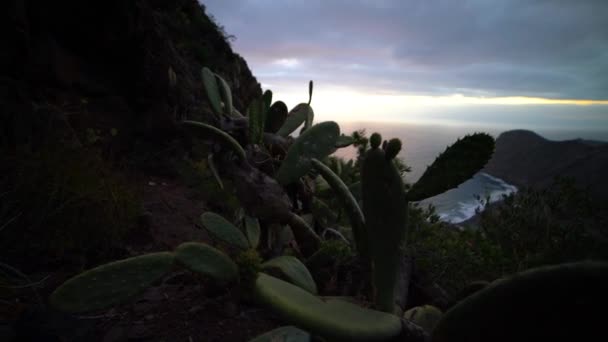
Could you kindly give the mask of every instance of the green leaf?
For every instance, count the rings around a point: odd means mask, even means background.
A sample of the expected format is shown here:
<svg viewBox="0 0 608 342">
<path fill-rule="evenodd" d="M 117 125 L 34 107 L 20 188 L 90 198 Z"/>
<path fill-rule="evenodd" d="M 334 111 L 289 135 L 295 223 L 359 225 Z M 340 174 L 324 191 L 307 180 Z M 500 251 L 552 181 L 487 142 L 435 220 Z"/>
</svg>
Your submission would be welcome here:
<svg viewBox="0 0 608 342">
<path fill-rule="evenodd" d="M 401 321 L 397 316 L 373 310 L 366 309 L 353 304 L 337 300 L 330 300 L 326 302 L 299 287 L 260 272 L 254 287 L 254 294 L 256 299 L 270 308 L 283 317 L 285 321 L 312 333 L 330 339 L 349 341 L 377 341 L 388 340 L 398 335 L 402 330 Z"/>
<path fill-rule="evenodd" d="M 236 227 L 231 223 L 219 215 L 211 212 L 206 212 L 201 215 L 201 222 L 212 235 L 218 239 L 224 242 L 240 248 L 244 250 L 249 248 L 250 246 L 245 236 L 240 229 Z"/>
<path fill-rule="evenodd" d="M 66 312 L 75 313 L 103 309 L 123 302 L 135 296 L 152 285 L 157 280 L 170 271 L 173 265 L 174 257 L 173 253 L 161 252 L 138 256 L 102 265 L 82 273 L 70 279 L 64 283 L 50 295 L 50 304 L 57 309 Z"/>
<path fill-rule="evenodd" d="M 340 133 L 339 125 L 332 121 L 318 123 L 298 137 L 290 147 L 276 175 L 277 181 L 284 185 L 294 182 L 307 173 L 311 167 L 311 158 L 321 159 L 330 154 L 335 150 L 335 143 Z"/>
<path fill-rule="evenodd" d="M 215 75 L 211 70 L 206 67 L 202 67 L 202 78 L 207 97 L 210 103 L 212 110 L 218 115 L 222 113 L 222 109 L 220 92 Z"/>
<path fill-rule="evenodd" d="M 258 247 L 261 233 L 261 231 L 258 219 L 247 215 L 245 217 L 245 225 L 246 229 L 247 237 L 249 241 L 251 248 L 255 249 Z"/>
<path fill-rule="evenodd" d="M 484 167 L 492 155 L 494 150 L 494 140 L 490 135 L 483 133 L 477 133 L 472 135 L 468 135 L 463 138 L 458 140 L 437 157 L 431 166 L 428 167 L 422 176 L 412 187 L 407 196 L 409 201 L 419 201 L 442 193 L 457 186 L 467 180 Z"/>
<path fill-rule="evenodd" d="M 176 250 L 176 259 L 186 267 L 192 271 L 208 276 L 220 282 L 228 282 L 234 280 L 238 277 L 238 268 L 231 258 L 222 252 L 204 243 L 188 242 L 180 245 Z"/>
<path fill-rule="evenodd" d="M 284 326 L 265 333 L 249 341 L 250 342 L 310 342 L 311 340 L 310 334 L 296 327 L 292 326 Z"/>
<path fill-rule="evenodd" d="M 299 126 L 308 121 L 312 122 L 312 117 L 314 117 L 314 113 L 312 109 L 308 104 L 304 103 L 300 103 L 289 112 L 285 121 L 283 125 L 277 132 L 277 134 L 286 137 L 296 130 Z"/>
<path fill-rule="evenodd" d="M 317 287 L 310 273 L 304 264 L 298 259 L 292 256 L 281 256 L 270 260 L 262 264 L 263 269 L 275 268 L 280 270 L 287 278 L 290 282 L 313 294 L 317 294 Z"/>
</svg>

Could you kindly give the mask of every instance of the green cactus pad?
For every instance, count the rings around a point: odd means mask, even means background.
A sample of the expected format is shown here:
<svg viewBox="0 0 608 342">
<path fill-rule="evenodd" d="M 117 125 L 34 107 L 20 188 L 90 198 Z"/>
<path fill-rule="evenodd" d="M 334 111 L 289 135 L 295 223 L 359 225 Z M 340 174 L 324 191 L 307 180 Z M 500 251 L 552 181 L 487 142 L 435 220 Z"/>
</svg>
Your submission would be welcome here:
<svg viewBox="0 0 608 342">
<path fill-rule="evenodd" d="M 215 237 L 220 240 L 231 245 L 238 247 L 244 250 L 250 248 L 249 242 L 241 230 L 219 215 L 211 212 L 204 212 L 200 218 L 202 223 L 206 229 L 208 231 Z"/>
<path fill-rule="evenodd" d="M 330 339 L 349 341 L 385 341 L 400 334 L 402 326 L 401 321 L 397 316 L 377 311 L 366 309 L 344 301 L 336 300 L 325 301 L 294 285 L 260 272 L 255 284 L 254 294 L 258 301 L 267 306 L 282 316 L 286 321 L 314 334 Z"/>
<path fill-rule="evenodd" d="M 274 268 L 279 269 L 289 282 L 313 294 L 317 294 L 317 286 L 306 266 L 298 259 L 292 256 L 279 256 L 268 261 L 262 264 L 262 269 L 270 269 Z"/>
<path fill-rule="evenodd" d="M 249 122 L 249 139 L 252 144 L 261 144 L 263 139 L 264 128 L 266 117 L 266 110 L 265 106 L 264 99 L 256 99 L 251 102 L 248 110 Z"/>
<path fill-rule="evenodd" d="M 213 126 L 201 122 L 186 120 L 181 122 L 185 126 L 200 131 L 204 134 L 209 135 L 223 142 L 231 148 L 237 155 L 242 161 L 246 160 L 246 155 L 244 150 L 240 144 L 233 138 L 225 132 Z"/>
<path fill-rule="evenodd" d="M 220 92 L 216 78 L 214 73 L 206 67 L 202 67 L 202 78 L 207 97 L 210 103 L 212 110 L 218 115 L 222 113 L 221 97 Z"/>
<path fill-rule="evenodd" d="M 376 306 L 380 310 L 392 313 L 395 307 L 394 294 L 397 271 L 401 256 L 401 246 L 405 237 L 407 214 L 407 202 L 405 196 L 404 185 L 400 174 L 391 160 L 387 160 L 382 149 L 377 148 L 367 151 L 361 170 L 361 182 L 363 209 L 366 222 L 366 229 L 370 244 L 370 254 L 374 265 L 373 278 L 376 291 Z"/>
<path fill-rule="evenodd" d="M 497 281 L 463 300 L 445 313 L 433 333 L 433 340 L 438 342 L 479 341 L 556 341 L 560 340 L 587 341 L 597 340 L 601 336 L 605 336 L 605 316 L 598 309 L 608 307 L 608 263 L 587 261 L 542 267 L 525 271 L 508 278 Z"/>
<path fill-rule="evenodd" d="M 222 77 L 215 73 L 217 84 L 218 84 L 219 92 L 222 98 L 224 105 L 224 110 L 226 114 L 230 116 L 234 116 L 233 109 L 233 105 L 232 96 L 230 88 L 228 84 Z"/>
<path fill-rule="evenodd" d="M 346 210 L 350 221 L 353 234 L 357 249 L 361 257 L 366 261 L 369 257 L 369 252 L 367 247 L 368 241 L 368 237 L 365 228 L 365 220 L 362 212 L 356 200 L 348 188 L 340 178 L 336 174 L 332 172 L 330 168 L 318 160 L 313 158 L 311 161 L 313 165 L 330 185 Z"/>
<path fill-rule="evenodd" d="M 394 159 L 401 150 L 402 146 L 402 144 L 400 140 L 396 138 L 393 138 L 387 143 L 385 151 L 385 157 L 388 161 Z"/>
<path fill-rule="evenodd" d="M 251 248 L 256 249 L 259 244 L 261 232 L 260 225 L 258 219 L 247 215 L 245 217 L 245 225 L 247 237 Z"/>
<path fill-rule="evenodd" d="M 313 82 L 311 79 L 309 82 L 309 99 L 308 104 L 309 106 L 312 100 L 313 88 Z"/>
<path fill-rule="evenodd" d="M 173 253 L 165 252 L 160 252 L 130 258 L 102 265 L 82 273 L 68 280 L 55 290 L 50 297 L 50 304 L 58 310 L 71 313 L 84 312 L 107 308 L 113 305 L 119 304 L 135 296 L 150 286 L 164 275 L 171 270 L 174 259 Z"/>
<path fill-rule="evenodd" d="M 284 124 L 288 114 L 288 109 L 284 102 L 278 101 L 274 103 L 270 107 L 266 116 L 265 131 L 271 133 L 277 133 Z"/>
<path fill-rule="evenodd" d="M 382 136 L 378 133 L 373 133 L 370 137 L 370 145 L 372 149 L 376 149 L 379 148 L 382 143 Z"/>
<path fill-rule="evenodd" d="M 413 322 L 424 329 L 427 333 L 431 334 L 437 324 L 441 318 L 442 314 L 441 310 L 431 305 L 424 305 L 412 308 L 406 311 L 403 316 L 404 318 Z"/>
<path fill-rule="evenodd" d="M 249 341 L 250 342 L 310 342 L 311 338 L 310 334 L 296 327 L 292 326 L 284 326 L 265 333 Z"/>
<path fill-rule="evenodd" d="M 297 128 L 308 120 L 312 121 L 311 117 L 314 117 L 314 113 L 312 109 L 308 104 L 304 103 L 300 103 L 290 111 L 284 123 L 281 127 L 277 132 L 277 134 L 286 137 L 296 130 Z"/>
<path fill-rule="evenodd" d="M 271 107 L 273 94 L 271 90 L 267 90 L 263 93 L 262 97 L 264 105 L 264 108 L 266 111 Z"/>
<path fill-rule="evenodd" d="M 355 142 L 355 139 L 352 137 L 347 135 L 341 134 L 343 135 L 340 135 L 336 143 L 335 147 L 338 148 L 342 148 L 347 147 L 351 145 Z"/>
<path fill-rule="evenodd" d="M 175 252 L 176 258 L 179 262 L 192 271 L 208 276 L 219 282 L 230 282 L 238 277 L 238 268 L 231 258 L 221 251 L 203 243 L 188 242 L 179 245 Z"/>
<path fill-rule="evenodd" d="M 494 150 L 494 140 L 490 135 L 483 133 L 477 133 L 472 135 L 468 135 L 463 138 L 458 140 L 437 157 L 431 166 L 428 167 L 422 176 L 412 187 L 407 196 L 410 201 L 419 201 L 442 193 L 457 186 L 467 180 L 484 167 L 492 155 Z"/>
<path fill-rule="evenodd" d="M 289 149 L 277 173 L 276 178 L 278 182 L 284 185 L 294 182 L 307 173 L 311 167 L 311 158 L 321 159 L 330 154 L 335 150 L 335 144 L 340 132 L 338 124 L 332 121 L 320 123 L 310 128 L 296 139 Z"/>
</svg>

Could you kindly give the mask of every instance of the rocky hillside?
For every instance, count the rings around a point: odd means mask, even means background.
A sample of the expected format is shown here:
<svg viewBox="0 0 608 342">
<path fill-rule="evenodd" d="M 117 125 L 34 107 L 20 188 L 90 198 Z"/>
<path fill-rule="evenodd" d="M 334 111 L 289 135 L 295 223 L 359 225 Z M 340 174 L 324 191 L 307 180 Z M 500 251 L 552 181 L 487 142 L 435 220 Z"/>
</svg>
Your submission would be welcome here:
<svg viewBox="0 0 608 342">
<path fill-rule="evenodd" d="M 608 143 L 593 142 L 584 140 L 550 141 L 533 132 L 524 130 L 513 130 L 501 134 L 496 141 L 496 147 L 494 155 L 485 168 L 485 172 L 518 186 L 536 186 L 540 187 L 549 185 L 556 176 L 572 177 L 581 187 L 590 188 L 591 194 L 600 199 L 608 199 Z"/>
<path fill-rule="evenodd" d="M 0 6 L 6 27 L 3 31 L 3 46 L 0 50 L 0 113 L 3 122 L 0 143 L 13 146 L 43 140 L 50 131 L 43 131 L 47 127 L 62 128 L 79 134 L 86 140 L 86 131 L 102 136 L 111 130 L 120 142 L 114 148 L 129 148 L 137 138 L 157 142 L 166 141 L 173 137 L 176 119 L 187 117 L 205 121 L 213 121 L 201 87 L 201 66 L 206 66 L 218 73 L 231 85 L 237 109 L 244 110 L 253 98 L 261 96 L 261 90 L 243 58 L 233 52 L 222 29 L 205 12 L 205 7 L 195 0 L 157 1 L 150 0 L 87 2 L 67 0 L 49 2 L 36 0 L 7 0 Z"/>
</svg>

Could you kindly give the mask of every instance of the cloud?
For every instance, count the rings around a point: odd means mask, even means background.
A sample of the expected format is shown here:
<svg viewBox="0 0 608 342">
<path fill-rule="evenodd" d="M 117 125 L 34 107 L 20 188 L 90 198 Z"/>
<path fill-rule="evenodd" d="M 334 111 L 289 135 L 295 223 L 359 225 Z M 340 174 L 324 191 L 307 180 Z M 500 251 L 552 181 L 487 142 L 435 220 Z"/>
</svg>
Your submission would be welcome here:
<svg viewBox="0 0 608 342">
<path fill-rule="evenodd" d="M 439 95 L 528 96 L 560 98 L 608 99 L 608 27 L 605 23 L 608 16 L 608 0 L 592 0 L 470 0 L 464 1 L 442 0 L 411 1 L 397 0 L 291 0 L 278 2 L 267 0 L 214 0 L 204 2 L 208 10 L 230 33 L 236 35 L 235 49 L 247 59 L 254 72 L 266 83 L 279 85 L 305 82 L 309 79 L 369 91 Z"/>
</svg>

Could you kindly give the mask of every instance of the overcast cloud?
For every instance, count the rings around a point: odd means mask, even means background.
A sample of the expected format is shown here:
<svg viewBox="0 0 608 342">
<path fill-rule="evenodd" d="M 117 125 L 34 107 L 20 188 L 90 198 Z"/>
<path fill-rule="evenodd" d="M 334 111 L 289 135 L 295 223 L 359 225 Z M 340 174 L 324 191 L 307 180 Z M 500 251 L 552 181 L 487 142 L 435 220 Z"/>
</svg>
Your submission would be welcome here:
<svg viewBox="0 0 608 342">
<path fill-rule="evenodd" d="M 324 83 L 380 93 L 402 93 L 426 95 L 519 96 L 607 100 L 608 96 L 608 0 L 474 0 L 470 1 L 438 0 L 411 1 L 399 0 L 291 0 L 281 1 L 259 0 L 215 0 L 202 2 L 228 33 L 238 37 L 233 43 L 235 50 L 246 58 L 258 78 L 268 86 L 300 84 L 310 79 Z"/>
</svg>

